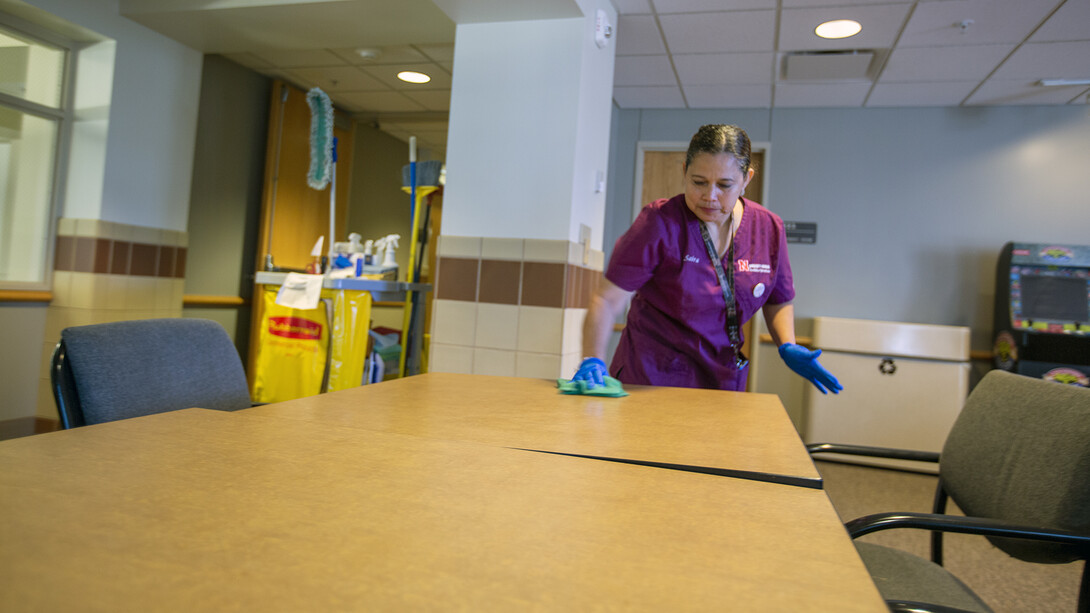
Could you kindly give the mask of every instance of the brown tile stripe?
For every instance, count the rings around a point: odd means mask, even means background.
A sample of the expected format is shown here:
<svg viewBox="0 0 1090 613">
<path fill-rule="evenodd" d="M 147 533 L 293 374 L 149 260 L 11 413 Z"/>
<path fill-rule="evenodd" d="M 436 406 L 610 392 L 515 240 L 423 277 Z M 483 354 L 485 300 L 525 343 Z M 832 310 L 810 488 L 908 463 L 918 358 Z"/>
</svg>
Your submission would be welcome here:
<svg viewBox="0 0 1090 613">
<path fill-rule="evenodd" d="M 603 272 L 569 264 L 557 263 L 439 257 L 436 294 L 439 299 L 498 304 L 563 308 L 587 308 Z"/>
<path fill-rule="evenodd" d="M 55 254 L 54 270 L 91 273 L 177 278 L 185 278 L 186 248 L 162 245 L 156 245 L 98 238 L 65 236 L 57 236 Z"/>
</svg>

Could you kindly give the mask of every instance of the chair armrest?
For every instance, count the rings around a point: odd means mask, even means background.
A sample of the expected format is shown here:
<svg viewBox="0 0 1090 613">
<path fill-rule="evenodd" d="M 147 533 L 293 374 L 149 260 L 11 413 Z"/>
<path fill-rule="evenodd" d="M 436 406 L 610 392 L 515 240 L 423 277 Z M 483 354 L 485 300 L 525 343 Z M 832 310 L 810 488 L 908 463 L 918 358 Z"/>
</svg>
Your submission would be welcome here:
<svg viewBox="0 0 1090 613">
<path fill-rule="evenodd" d="M 849 455 L 854 455 L 929 462 L 938 462 L 940 454 L 935 452 L 908 450 L 890 448 L 831 443 L 814 443 L 806 446 L 807 451 L 811 454 L 824 453 L 837 453 Z"/>
<path fill-rule="evenodd" d="M 981 535 L 986 536 L 1030 539 L 1086 547 L 1090 547 L 1090 535 L 1064 530 L 1030 526 L 1020 526 L 988 518 L 956 516 L 926 513 L 881 513 L 861 517 L 846 523 L 845 526 L 852 539 L 877 531 L 893 528 L 908 528 Z"/>
</svg>

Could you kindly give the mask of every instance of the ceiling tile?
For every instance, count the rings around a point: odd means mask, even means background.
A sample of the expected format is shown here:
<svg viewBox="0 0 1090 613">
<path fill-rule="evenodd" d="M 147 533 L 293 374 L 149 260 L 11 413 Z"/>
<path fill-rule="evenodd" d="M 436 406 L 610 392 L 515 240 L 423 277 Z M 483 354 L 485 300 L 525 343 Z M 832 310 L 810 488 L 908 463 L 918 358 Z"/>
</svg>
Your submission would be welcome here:
<svg viewBox="0 0 1090 613">
<path fill-rule="evenodd" d="M 684 100 L 678 87 L 614 87 L 613 92 L 614 101 L 622 108 L 685 108 Z"/>
<path fill-rule="evenodd" d="M 263 69 L 274 68 L 271 64 L 250 53 L 229 53 L 222 56 L 233 62 L 240 65 L 254 70 L 259 72 Z"/>
<path fill-rule="evenodd" d="M 1067 0 L 1029 39 L 1030 42 L 1044 42 L 1082 40 L 1090 39 L 1090 1 Z"/>
<path fill-rule="evenodd" d="M 677 78 L 667 55 L 655 55 L 653 56 L 622 56 L 616 58 L 614 70 L 614 86 L 654 86 L 663 85 L 672 86 L 677 84 Z"/>
<path fill-rule="evenodd" d="M 630 16 L 621 15 L 618 20 L 616 53 L 618 56 L 625 55 L 650 55 L 666 53 L 666 48 L 663 42 L 655 17 L 650 15 Z"/>
<path fill-rule="evenodd" d="M 423 44 L 415 47 L 429 59 L 436 62 L 453 62 L 454 56 L 454 44 Z"/>
<path fill-rule="evenodd" d="M 869 83 L 833 84 L 812 84 L 780 83 L 775 86 L 775 97 L 774 102 L 777 107 L 858 107 L 862 105 L 871 86 Z"/>
<path fill-rule="evenodd" d="M 899 48 L 892 52 L 880 76 L 879 82 L 942 81 L 953 81 L 974 79 L 978 82 L 986 77 L 1005 59 L 1015 45 L 1005 45 L 983 45 L 948 47 Z"/>
<path fill-rule="evenodd" d="M 883 4 L 879 5 L 864 5 L 852 7 L 784 9 L 781 15 L 779 33 L 779 50 L 883 49 L 892 47 L 905 21 L 910 4 Z M 826 21 L 851 18 L 862 24 L 862 32 L 849 38 L 832 40 L 819 38 L 814 32 L 815 27 Z"/>
<path fill-rule="evenodd" d="M 361 46 L 360 47 L 331 49 L 331 51 L 351 64 L 358 65 L 424 62 L 428 61 L 428 57 L 412 46 L 408 45 L 396 45 L 380 47 Z M 378 52 L 376 56 L 365 58 L 358 53 L 356 49 L 367 49 Z"/>
<path fill-rule="evenodd" d="M 866 107 L 939 106 L 958 106 L 973 90 L 978 85 L 979 79 L 969 81 L 951 81 L 939 83 L 880 83 L 875 86 L 866 101 Z"/>
<path fill-rule="evenodd" d="M 349 66 L 341 67 L 295 68 L 285 71 L 289 74 L 313 86 L 319 87 L 328 92 L 359 91 L 378 91 L 391 89 L 381 81 L 361 72 L 358 68 Z"/>
<path fill-rule="evenodd" d="M 451 89 L 451 75 L 433 63 L 411 64 L 370 65 L 359 68 L 368 74 L 378 79 L 392 88 L 402 90 L 420 90 Z M 412 71 L 421 72 L 431 77 L 429 82 L 422 84 L 415 84 L 404 82 L 397 78 L 397 74 L 402 71 Z"/>
<path fill-rule="evenodd" d="M 772 51 L 775 31 L 775 10 L 738 11 L 711 13 L 694 13 L 663 15 L 659 17 L 670 53 L 708 53 L 762 51 Z"/>
<path fill-rule="evenodd" d="M 418 103 L 430 111 L 449 111 L 451 90 L 416 91 L 410 90 L 405 90 L 403 94 Z"/>
<path fill-rule="evenodd" d="M 1056 5 L 1057 0 L 959 0 L 946 2 L 919 2 L 899 42 L 900 46 L 908 47 L 938 45 L 967 45 L 1020 42 L 1033 31 Z M 973 22 L 963 29 L 958 25 L 966 19 Z"/>
<path fill-rule="evenodd" d="M 296 50 L 282 50 L 264 49 L 252 52 L 262 60 L 274 66 L 285 68 L 331 66 L 340 66 L 347 65 L 346 60 L 326 49 Z"/>
<path fill-rule="evenodd" d="M 683 87 L 689 108 L 757 108 L 768 107 L 772 99 L 772 84 L 767 84 L 712 86 L 687 86 Z"/>
<path fill-rule="evenodd" d="M 720 84 L 758 84 L 771 83 L 773 79 L 775 55 L 771 52 L 755 53 L 713 54 L 682 54 L 674 55 L 674 63 L 682 86 Z"/>
<path fill-rule="evenodd" d="M 906 2 L 903 0 L 782 0 L 782 7 L 786 9 L 803 7 L 816 8 L 867 5 L 880 4 L 893 4 Z"/>
<path fill-rule="evenodd" d="M 629 14 L 652 13 L 651 5 L 649 0 L 612 0 L 619 14 Z"/>
<path fill-rule="evenodd" d="M 1090 41 L 1072 42 L 1032 43 L 1022 45 L 999 67 L 992 77 L 998 79 L 1084 78 L 1090 78 Z"/>
<path fill-rule="evenodd" d="M 1090 88 L 1082 86 L 1045 87 L 1037 85 L 1035 80 L 999 80 L 989 79 L 967 100 L 966 105 L 1038 105 L 1065 104 L 1077 98 L 1081 98 Z"/>
<path fill-rule="evenodd" d="M 361 110 L 380 113 L 396 113 L 428 110 L 421 105 L 408 98 L 400 92 L 348 92 L 337 95 L 339 99 L 345 100 L 349 104 L 357 105 Z"/>
<path fill-rule="evenodd" d="M 705 12 L 765 9 L 769 7 L 769 0 L 651 0 L 657 13 L 661 14 L 672 13 Z"/>
</svg>

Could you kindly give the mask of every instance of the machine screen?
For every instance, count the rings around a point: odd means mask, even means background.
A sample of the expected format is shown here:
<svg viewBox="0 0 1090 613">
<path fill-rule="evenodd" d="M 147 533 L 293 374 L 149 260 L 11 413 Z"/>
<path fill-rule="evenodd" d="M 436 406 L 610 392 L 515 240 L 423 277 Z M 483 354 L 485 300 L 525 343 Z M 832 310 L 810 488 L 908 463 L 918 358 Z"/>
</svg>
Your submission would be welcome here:
<svg viewBox="0 0 1090 613">
<path fill-rule="evenodd" d="M 1044 320 L 1064 322 L 1090 322 L 1090 306 L 1088 306 L 1088 283 L 1086 278 L 1046 275 L 1026 275 L 1021 275 L 1022 318 L 1030 320 Z"/>
</svg>

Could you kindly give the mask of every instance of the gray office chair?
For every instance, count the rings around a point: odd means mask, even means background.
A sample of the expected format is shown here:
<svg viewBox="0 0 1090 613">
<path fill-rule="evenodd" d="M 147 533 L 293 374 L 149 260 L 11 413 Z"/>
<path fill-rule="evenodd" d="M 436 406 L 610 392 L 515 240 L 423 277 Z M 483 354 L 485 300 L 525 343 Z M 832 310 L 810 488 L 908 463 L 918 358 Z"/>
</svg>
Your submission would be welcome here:
<svg viewBox="0 0 1090 613">
<path fill-rule="evenodd" d="M 209 320 L 178 318 L 127 321 L 65 328 L 54 351 L 51 368 L 51 384 L 63 429 L 192 407 L 231 411 L 252 406 L 243 367 L 234 344 L 222 326 Z"/>
<path fill-rule="evenodd" d="M 942 533 L 951 532 L 983 535 L 1005 553 L 1024 561 L 1040 563 L 1084 562 L 1077 611 L 1085 613 L 1090 605 L 1090 531 L 1090 390 L 996 370 L 988 373 L 970 394 L 946 441 L 941 454 L 823 443 L 807 445 L 811 453 L 829 452 L 939 462 L 939 482 L 932 513 L 881 513 L 860 518 L 844 524 L 853 538 L 888 528 L 931 529 L 931 560 L 872 543 L 856 542 L 857 549 L 892 611 L 991 611 L 987 604 L 942 566 Z M 944 515 L 948 497 L 956 503 L 966 516 Z"/>
</svg>

